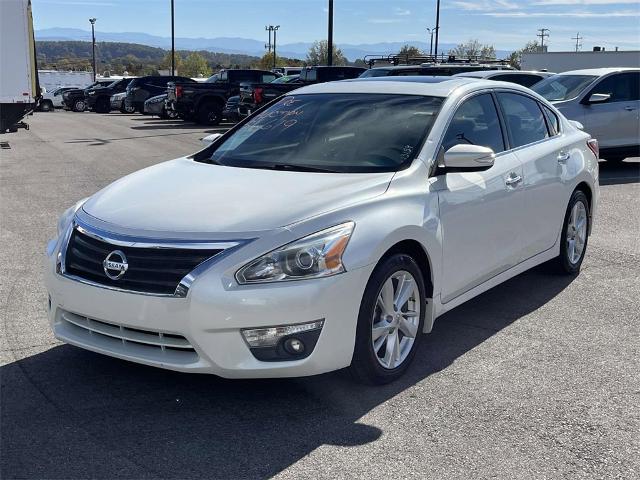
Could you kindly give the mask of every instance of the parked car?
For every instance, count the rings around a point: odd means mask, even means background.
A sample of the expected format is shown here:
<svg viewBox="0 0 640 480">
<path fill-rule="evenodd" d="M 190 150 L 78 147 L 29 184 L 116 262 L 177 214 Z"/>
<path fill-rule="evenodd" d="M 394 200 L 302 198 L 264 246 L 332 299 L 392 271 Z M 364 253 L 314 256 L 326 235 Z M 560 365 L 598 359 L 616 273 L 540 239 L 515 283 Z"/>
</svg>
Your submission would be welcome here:
<svg viewBox="0 0 640 480">
<path fill-rule="evenodd" d="M 218 125 L 223 118 L 223 110 L 229 97 L 238 95 L 241 83 L 255 83 L 270 82 L 276 78 L 276 74 L 269 71 L 236 69 L 238 70 L 222 70 L 202 83 L 195 84 L 186 84 L 182 82 L 175 82 L 168 88 L 168 99 L 169 107 L 176 111 L 179 116 L 184 119 L 194 119 L 199 123 L 205 125 Z"/>
<path fill-rule="evenodd" d="M 223 134 L 216 134 L 210 146 L 193 155 L 150 167 L 117 181 L 63 213 L 58 224 L 58 238 L 48 243 L 45 274 L 51 328 L 58 339 L 86 349 L 143 364 L 187 372 L 211 373 L 232 378 L 305 376 L 348 367 L 357 379 L 384 384 L 403 375 L 436 317 L 541 262 L 553 261 L 559 270 L 574 276 L 580 271 L 598 201 L 597 142 L 578 129 L 542 97 L 519 85 L 460 78 L 439 78 L 428 83 L 363 81 L 335 82 L 307 86 L 286 95 Z"/>
<path fill-rule="evenodd" d="M 604 68 L 570 71 L 555 75 L 535 85 L 533 90 L 548 100 L 568 118 L 580 122 L 586 131 L 599 140 L 601 157 L 610 161 L 621 161 L 628 157 L 640 156 L 640 68 Z"/>
<path fill-rule="evenodd" d="M 238 113 L 239 99 L 239 95 L 236 95 L 229 97 L 226 103 L 222 113 L 222 117 L 227 120 L 233 122 L 237 122 L 240 118 Z"/>
<path fill-rule="evenodd" d="M 56 108 L 63 108 L 63 93 L 70 90 L 78 89 L 78 86 L 68 86 L 66 87 L 61 87 L 57 88 L 50 92 L 43 93 L 42 98 L 39 103 L 38 109 L 45 112 L 54 110 Z"/>
<path fill-rule="evenodd" d="M 127 86 L 134 78 L 121 78 L 104 87 L 95 87 L 87 90 L 86 94 L 87 108 L 96 112 L 97 113 L 108 113 L 111 109 L 111 96 L 114 94 L 125 92 Z"/>
<path fill-rule="evenodd" d="M 279 81 L 280 79 L 267 83 L 242 84 L 240 87 L 240 100 L 238 110 L 240 116 L 242 119 L 268 102 L 273 100 L 286 93 L 301 87 L 305 85 L 357 78 L 366 70 L 360 67 L 338 66 L 314 66 L 312 67 L 304 67 L 297 79 L 293 79 L 290 81 Z"/>
<path fill-rule="evenodd" d="M 126 107 L 125 102 L 126 92 L 121 92 L 116 94 L 115 94 L 110 97 L 111 110 L 117 110 L 121 113 L 126 113 L 130 114 L 135 112 L 134 106 Z"/>
<path fill-rule="evenodd" d="M 99 80 L 84 89 L 77 89 L 69 90 L 63 93 L 63 108 L 67 110 L 71 110 L 75 112 L 83 112 L 87 107 L 87 100 L 86 98 L 87 92 L 93 88 L 98 88 L 105 87 L 113 83 L 113 80 Z"/>
<path fill-rule="evenodd" d="M 147 99 L 167 92 L 167 87 L 170 82 L 179 82 L 183 84 L 195 85 L 197 82 L 191 78 L 176 76 L 146 76 L 132 80 L 129 84 L 126 89 L 125 106 L 129 108 L 133 108 L 140 113 L 144 113 L 144 103 Z"/>
<path fill-rule="evenodd" d="M 303 67 L 277 67 L 271 70 L 274 71 L 272 72 L 286 76 L 298 75 L 300 74 Z"/>
<path fill-rule="evenodd" d="M 498 70 L 484 70 L 482 71 L 478 71 L 455 74 L 454 76 L 458 77 L 477 78 L 488 79 L 496 81 L 504 81 L 524 86 L 529 88 L 548 77 L 554 75 L 554 73 L 537 71 L 522 71 L 514 70 L 510 71 Z"/>
<path fill-rule="evenodd" d="M 474 72 L 486 70 L 515 70 L 507 65 L 494 64 L 466 63 L 427 63 L 418 65 L 402 65 L 394 66 L 390 65 L 371 68 L 364 71 L 359 78 L 395 76 L 451 76 L 461 73 Z"/>
<path fill-rule="evenodd" d="M 161 118 L 166 119 L 173 119 L 177 118 L 177 114 L 172 110 L 168 110 L 166 107 L 167 93 L 166 93 L 149 98 L 145 101 L 144 106 L 144 113 L 148 115 L 155 115 Z"/>
</svg>

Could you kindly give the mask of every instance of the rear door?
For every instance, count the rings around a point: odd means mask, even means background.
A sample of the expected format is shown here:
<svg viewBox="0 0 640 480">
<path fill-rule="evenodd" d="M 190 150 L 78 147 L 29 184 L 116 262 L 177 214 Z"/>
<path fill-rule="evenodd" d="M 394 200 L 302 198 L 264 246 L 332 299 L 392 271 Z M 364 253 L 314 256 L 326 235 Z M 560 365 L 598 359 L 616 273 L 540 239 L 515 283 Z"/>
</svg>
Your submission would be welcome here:
<svg viewBox="0 0 640 480">
<path fill-rule="evenodd" d="M 581 100 L 584 112 L 583 123 L 586 131 L 598 140 L 601 148 L 622 147 L 639 145 L 640 119 L 640 72 L 625 72 L 610 75 L 599 81 Z M 593 94 L 607 94 L 611 96 L 606 102 L 590 104 L 585 104 Z"/>
<path fill-rule="evenodd" d="M 522 257 L 521 229 L 523 202 L 521 195 L 523 172 L 522 167 L 516 155 L 508 150 L 508 144 L 492 93 L 481 93 L 466 100 L 460 105 L 452 118 L 442 141 L 441 153 L 458 144 L 470 144 L 491 147 L 496 154 L 495 164 L 490 168 L 483 171 L 444 173 L 438 182 L 441 186 L 438 192 L 443 235 L 443 281 L 441 293 L 442 301 L 446 303 L 476 286 L 516 265 Z"/>
<path fill-rule="evenodd" d="M 506 120 L 510 144 L 523 167 L 524 187 L 522 191 L 523 205 L 521 222 L 522 234 L 522 261 L 555 246 L 565 209 L 566 191 L 562 178 L 562 174 L 571 154 L 570 145 L 566 138 L 558 134 L 559 123 L 554 113 L 549 109 L 546 118 L 541 104 L 533 98 L 523 94 L 503 91 L 497 93 L 498 102 Z"/>
</svg>

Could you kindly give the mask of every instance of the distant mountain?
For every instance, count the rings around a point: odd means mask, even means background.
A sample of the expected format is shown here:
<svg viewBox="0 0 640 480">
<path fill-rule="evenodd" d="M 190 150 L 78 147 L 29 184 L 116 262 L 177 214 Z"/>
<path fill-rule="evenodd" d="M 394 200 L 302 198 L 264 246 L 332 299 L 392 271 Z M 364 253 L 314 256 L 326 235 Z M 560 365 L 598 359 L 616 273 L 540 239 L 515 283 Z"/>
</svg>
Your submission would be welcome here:
<svg viewBox="0 0 640 480">
<path fill-rule="evenodd" d="M 183 50 L 203 50 L 215 52 L 256 56 L 261 56 L 265 53 L 264 41 L 244 38 L 223 37 L 211 38 L 196 38 L 176 37 L 176 48 Z M 369 44 L 344 44 L 338 42 L 338 46 L 350 61 L 369 55 L 377 54 L 384 55 L 397 52 L 404 44 L 408 43 L 425 51 L 429 51 L 429 44 L 425 42 L 408 41 L 406 42 L 385 42 Z M 111 33 L 98 31 L 95 36 L 97 41 L 133 43 L 168 49 L 171 45 L 170 37 L 156 36 L 138 32 Z M 35 31 L 36 40 L 62 40 L 91 41 L 91 31 L 73 28 L 49 28 Z M 300 42 L 277 45 L 277 54 L 288 57 L 304 59 L 312 42 Z M 456 45 L 453 44 L 440 44 L 439 52 L 447 52 Z M 511 52 L 498 49 L 497 54 L 498 58 L 506 58 Z"/>
</svg>

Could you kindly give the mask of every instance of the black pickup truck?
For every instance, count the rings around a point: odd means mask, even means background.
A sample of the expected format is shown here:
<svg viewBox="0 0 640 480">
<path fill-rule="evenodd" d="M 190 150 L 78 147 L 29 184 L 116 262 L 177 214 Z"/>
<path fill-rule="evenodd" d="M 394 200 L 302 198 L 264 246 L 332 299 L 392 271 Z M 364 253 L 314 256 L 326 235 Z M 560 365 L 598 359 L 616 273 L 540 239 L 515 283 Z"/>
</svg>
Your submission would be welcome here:
<svg viewBox="0 0 640 480">
<path fill-rule="evenodd" d="M 124 92 L 127 86 L 133 78 L 125 78 L 116 81 L 105 87 L 95 87 L 86 91 L 86 97 L 87 107 L 97 113 L 108 113 L 111 109 L 110 97 L 115 94 Z"/>
<path fill-rule="evenodd" d="M 177 112 L 182 119 L 194 119 L 199 123 L 206 125 L 217 125 L 223 119 L 223 110 L 228 98 L 239 94 L 240 83 L 260 83 L 273 81 L 277 76 L 273 72 L 258 70 L 222 70 L 208 79 L 204 82 L 195 84 L 176 81 L 168 85 L 168 106 Z"/>
<path fill-rule="evenodd" d="M 344 66 L 314 66 L 303 68 L 297 80 L 287 83 L 280 83 L 276 82 L 266 83 L 243 84 L 240 88 L 240 97 L 238 109 L 238 115 L 242 118 L 259 108 L 264 104 L 291 91 L 306 85 L 349 79 L 357 78 L 366 70 L 365 68 Z"/>
</svg>

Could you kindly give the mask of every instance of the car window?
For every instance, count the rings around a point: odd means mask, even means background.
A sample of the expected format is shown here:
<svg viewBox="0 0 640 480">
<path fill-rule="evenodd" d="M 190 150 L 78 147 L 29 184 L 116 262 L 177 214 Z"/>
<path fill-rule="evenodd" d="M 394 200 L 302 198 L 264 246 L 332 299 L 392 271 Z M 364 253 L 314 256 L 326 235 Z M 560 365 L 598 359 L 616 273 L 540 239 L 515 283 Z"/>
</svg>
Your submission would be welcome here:
<svg viewBox="0 0 640 480">
<path fill-rule="evenodd" d="M 497 94 L 506 122 L 513 148 L 523 146 L 548 138 L 549 134 L 543 114 L 537 101 L 523 95 L 502 92 Z"/>
<path fill-rule="evenodd" d="M 607 94 L 611 96 L 607 103 L 631 101 L 640 99 L 640 84 L 639 86 L 640 73 L 630 72 L 611 75 L 602 80 L 590 91 L 588 96 L 595 94 Z"/>
<path fill-rule="evenodd" d="M 560 133 L 560 124 L 558 116 L 550 109 L 544 105 L 541 105 L 544 114 L 546 119 L 549 130 L 550 136 L 554 136 Z"/>
<path fill-rule="evenodd" d="M 591 75 L 554 75 L 543 80 L 532 87 L 532 90 L 539 94 L 547 100 L 552 102 L 570 100 L 575 98 L 590 84 L 598 77 Z"/>
<path fill-rule="evenodd" d="M 504 81 L 517 84 L 522 86 L 529 87 L 539 82 L 543 78 L 539 76 L 531 74 L 502 74 L 491 77 L 492 80 L 499 81 Z"/>
<path fill-rule="evenodd" d="M 211 157 L 200 160 L 228 166 L 290 170 L 315 170 L 350 173 L 367 172 L 396 171 L 409 164 L 416 158 L 443 102 L 443 98 L 398 94 L 321 94 L 291 95 L 283 97 L 270 107 L 252 117 L 224 141 L 215 146 L 214 152 L 204 151 Z"/>
<path fill-rule="evenodd" d="M 274 81 L 277 77 L 273 74 L 263 74 L 262 76 L 261 83 L 269 83 Z"/>
<path fill-rule="evenodd" d="M 373 68 L 363 72 L 360 76 L 360 78 L 379 77 L 387 76 L 391 74 L 393 71 L 389 69 L 379 68 Z"/>
<path fill-rule="evenodd" d="M 442 147 L 445 151 L 458 144 L 468 144 L 488 147 L 497 153 L 506 150 L 497 110 L 491 94 L 482 94 L 473 97 L 462 104 L 456 112 L 448 127 L 443 140 Z"/>
</svg>

